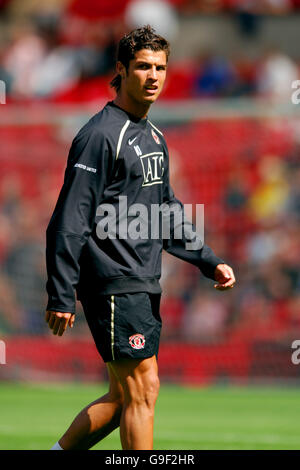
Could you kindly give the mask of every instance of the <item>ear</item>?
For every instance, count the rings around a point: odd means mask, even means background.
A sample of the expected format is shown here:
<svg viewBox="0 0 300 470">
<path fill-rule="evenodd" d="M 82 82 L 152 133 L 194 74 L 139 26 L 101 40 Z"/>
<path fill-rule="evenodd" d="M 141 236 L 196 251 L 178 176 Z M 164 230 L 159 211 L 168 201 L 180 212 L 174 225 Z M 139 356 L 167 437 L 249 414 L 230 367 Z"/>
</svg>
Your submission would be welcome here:
<svg viewBox="0 0 300 470">
<path fill-rule="evenodd" d="M 124 65 L 119 61 L 117 61 L 116 66 L 116 70 L 117 74 L 119 74 L 120 75 L 122 79 L 124 79 L 126 75 L 126 69 Z"/>
</svg>

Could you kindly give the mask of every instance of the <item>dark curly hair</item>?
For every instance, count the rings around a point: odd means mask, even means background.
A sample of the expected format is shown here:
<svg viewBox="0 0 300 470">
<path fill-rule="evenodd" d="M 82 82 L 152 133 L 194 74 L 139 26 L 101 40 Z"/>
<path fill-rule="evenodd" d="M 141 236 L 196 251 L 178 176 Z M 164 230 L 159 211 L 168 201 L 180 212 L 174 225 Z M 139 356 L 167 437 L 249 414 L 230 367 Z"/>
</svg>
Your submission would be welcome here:
<svg viewBox="0 0 300 470">
<path fill-rule="evenodd" d="M 117 61 L 120 61 L 125 67 L 128 72 L 128 69 L 130 60 L 134 59 L 136 52 L 142 49 L 149 49 L 153 51 L 164 51 L 166 54 L 167 62 L 170 54 L 170 46 L 168 41 L 160 35 L 156 34 L 154 29 L 149 24 L 132 31 L 121 38 L 118 45 L 117 56 Z M 120 74 L 117 74 L 110 83 L 111 87 L 115 88 L 116 92 L 120 90 L 121 84 L 121 78 Z"/>
</svg>

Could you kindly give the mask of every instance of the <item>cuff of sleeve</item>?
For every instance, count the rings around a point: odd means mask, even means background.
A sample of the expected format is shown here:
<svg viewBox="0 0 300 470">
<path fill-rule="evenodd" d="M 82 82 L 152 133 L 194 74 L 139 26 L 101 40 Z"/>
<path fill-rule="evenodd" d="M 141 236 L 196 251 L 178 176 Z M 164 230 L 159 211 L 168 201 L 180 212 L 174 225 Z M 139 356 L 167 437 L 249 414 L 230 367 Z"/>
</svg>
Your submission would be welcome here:
<svg viewBox="0 0 300 470">
<path fill-rule="evenodd" d="M 215 256 L 211 256 L 209 261 L 207 261 L 200 266 L 199 267 L 199 268 L 204 276 L 210 279 L 215 280 L 215 270 L 218 264 L 225 264 L 225 261 Z"/>
<path fill-rule="evenodd" d="M 56 305 L 48 303 L 46 309 L 47 311 L 51 311 L 58 312 L 75 314 L 76 312 L 76 308 L 75 310 L 74 306 L 68 308 L 68 307 L 60 305 Z"/>
</svg>

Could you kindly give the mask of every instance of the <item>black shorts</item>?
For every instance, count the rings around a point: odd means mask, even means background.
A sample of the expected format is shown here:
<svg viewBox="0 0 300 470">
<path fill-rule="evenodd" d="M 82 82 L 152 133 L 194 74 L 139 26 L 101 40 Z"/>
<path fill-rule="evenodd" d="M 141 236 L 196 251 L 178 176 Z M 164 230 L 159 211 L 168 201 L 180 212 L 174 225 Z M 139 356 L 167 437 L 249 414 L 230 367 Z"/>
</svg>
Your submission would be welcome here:
<svg viewBox="0 0 300 470">
<path fill-rule="evenodd" d="M 86 318 L 97 348 L 104 362 L 125 358 L 130 358 L 141 359 L 151 357 L 158 354 L 160 334 L 161 330 L 160 303 L 161 294 L 154 294 L 142 292 L 138 293 L 107 295 L 95 295 L 91 298 L 82 297 L 81 301 Z"/>
</svg>

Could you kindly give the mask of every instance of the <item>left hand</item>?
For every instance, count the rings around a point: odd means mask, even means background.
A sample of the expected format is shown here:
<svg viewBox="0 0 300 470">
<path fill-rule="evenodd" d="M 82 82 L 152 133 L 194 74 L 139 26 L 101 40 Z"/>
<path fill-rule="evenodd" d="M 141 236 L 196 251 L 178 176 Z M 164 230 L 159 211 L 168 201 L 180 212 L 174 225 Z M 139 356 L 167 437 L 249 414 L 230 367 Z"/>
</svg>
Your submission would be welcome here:
<svg viewBox="0 0 300 470">
<path fill-rule="evenodd" d="M 221 291 L 226 290 L 233 288 L 234 285 L 236 281 L 235 278 L 233 271 L 231 267 L 225 264 L 218 264 L 215 270 L 215 280 L 219 283 L 214 285 L 214 288 Z"/>
<path fill-rule="evenodd" d="M 75 314 L 71 313 L 51 311 L 46 311 L 46 314 L 45 319 L 49 326 L 49 328 L 53 330 L 53 334 L 55 335 L 62 336 L 67 328 L 67 326 L 71 327 L 72 329 L 75 319 Z"/>
</svg>

